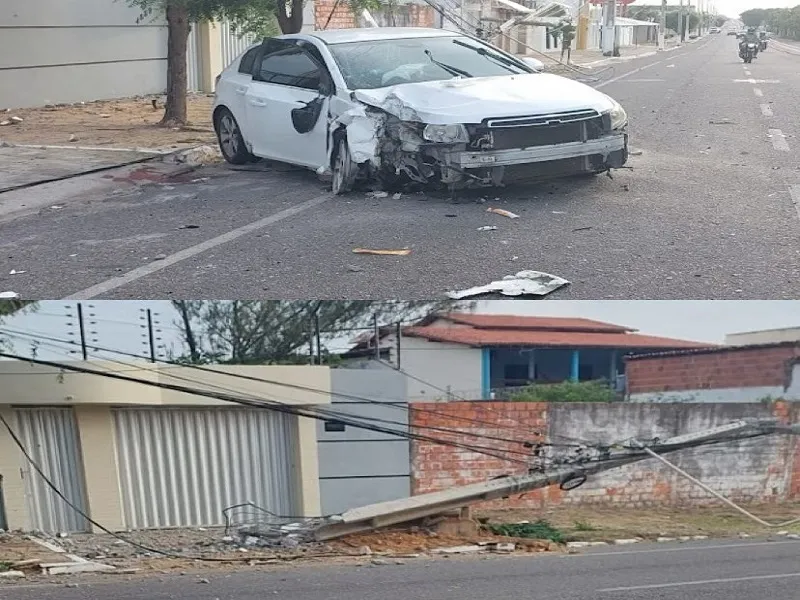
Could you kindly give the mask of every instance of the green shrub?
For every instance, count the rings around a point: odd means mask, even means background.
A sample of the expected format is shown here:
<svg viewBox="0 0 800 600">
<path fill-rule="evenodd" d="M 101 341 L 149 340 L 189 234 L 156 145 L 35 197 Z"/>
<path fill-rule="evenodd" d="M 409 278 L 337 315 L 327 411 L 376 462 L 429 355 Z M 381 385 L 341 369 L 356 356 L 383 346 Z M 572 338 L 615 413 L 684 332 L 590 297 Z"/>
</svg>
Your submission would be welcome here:
<svg viewBox="0 0 800 600">
<path fill-rule="evenodd" d="M 527 538 L 549 540 L 558 543 L 564 543 L 564 534 L 559 530 L 551 525 L 548 521 L 541 519 L 531 523 L 495 524 L 486 525 L 493 534 L 509 537 Z"/>
<path fill-rule="evenodd" d="M 510 399 L 514 401 L 525 402 L 611 402 L 617 400 L 617 394 L 604 380 L 597 381 L 577 382 L 567 381 L 556 384 L 534 384 L 519 388 L 511 394 Z"/>
</svg>

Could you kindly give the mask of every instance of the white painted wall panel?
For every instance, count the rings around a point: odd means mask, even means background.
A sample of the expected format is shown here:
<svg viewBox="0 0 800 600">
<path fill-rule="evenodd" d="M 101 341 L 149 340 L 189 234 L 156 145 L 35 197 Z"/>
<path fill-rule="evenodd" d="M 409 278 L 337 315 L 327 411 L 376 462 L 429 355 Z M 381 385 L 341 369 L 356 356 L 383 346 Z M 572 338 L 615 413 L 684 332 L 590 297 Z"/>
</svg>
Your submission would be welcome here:
<svg viewBox="0 0 800 600">
<path fill-rule="evenodd" d="M 71 408 L 27 408 L 15 410 L 18 434 L 22 443 L 33 460 L 42 470 L 57 489 L 71 502 L 86 513 L 87 507 L 79 439 L 75 417 Z M 26 493 L 31 528 L 49 533 L 86 531 L 88 525 L 85 519 L 54 492 L 27 461 L 23 466 Z"/>
<path fill-rule="evenodd" d="M 276 514 L 295 515 L 298 511 L 295 459 L 297 446 L 295 417 L 265 410 L 233 409 L 114 409 L 114 416 L 125 525 L 134 529 L 158 527 L 224 525 L 223 509 L 236 504 L 251 502 Z"/>
</svg>

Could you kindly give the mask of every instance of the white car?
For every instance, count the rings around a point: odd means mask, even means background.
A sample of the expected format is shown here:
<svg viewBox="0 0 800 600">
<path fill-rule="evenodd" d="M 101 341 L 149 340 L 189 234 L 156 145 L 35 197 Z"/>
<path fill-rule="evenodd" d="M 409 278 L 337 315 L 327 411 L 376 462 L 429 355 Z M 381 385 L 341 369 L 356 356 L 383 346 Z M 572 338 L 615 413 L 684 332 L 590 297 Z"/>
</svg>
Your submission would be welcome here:
<svg viewBox="0 0 800 600">
<path fill-rule="evenodd" d="M 361 28 L 286 35 L 267 39 L 245 51 L 218 76 L 212 118 L 224 158 L 233 165 L 264 158 L 306 167 L 331 177 L 333 193 L 345 194 L 361 180 L 378 181 L 388 189 L 414 184 L 443 186 L 452 190 L 465 187 L 498 185 L 515 180 L 600 172 L 624 166 L 628 158 L 625 109 L 607 95 L 577 81 L 541 72 L 541 62 L 516 58 L 476 38 L 444 30 L 417 28 Z"/>
</svg>

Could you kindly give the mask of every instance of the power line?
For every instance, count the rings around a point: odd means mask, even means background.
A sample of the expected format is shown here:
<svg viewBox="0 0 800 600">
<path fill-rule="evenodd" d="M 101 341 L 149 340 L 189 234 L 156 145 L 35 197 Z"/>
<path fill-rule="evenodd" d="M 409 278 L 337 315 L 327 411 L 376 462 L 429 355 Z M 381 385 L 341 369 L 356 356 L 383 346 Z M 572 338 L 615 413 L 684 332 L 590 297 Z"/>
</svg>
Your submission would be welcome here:
<svg viewBox="0 0 800 600">
<path fill-rule="evenodd" d="M 239 397 L 228 393 L 214 392 L 172 384 L 145 380 L 105 371 L 100 371 L 39 359 L 31 359 L 0 351 L 0 356 L 81 373 L 94 375 L 156 387 L 163 389 L 202 396 L 255 408 L 263 408 L 297 416 L 301 416 L 323 421 L 330 421 L 332 416 L 337 421 L 355 427 L 411 440 L 423 441 L 467 450 L 509 462 L 528 466 L 530 461 L 504 456 L 487 447 L 471 445 L 408 431 L 400 431 L 378 425 L 372 425 L 359 421 L 360 417 L 316 407 L 311 408 L 291 406 L 272 400 L 255 397 Z M 194 383 L 196 381 L 171 374 L 167 375 L 177 379 L 183 379 Z M 210 387 L 222 388 L 213 384 L 204 384 Z M 506 451 L 510 453 L 521 454 L 517 451 Z M 466 432 L 453 432 L 463 434 Z"/>
<path fill-rule="evenodd" d="M 454 420 L 487 426 L 494 428 L 500 427 L 514 431 L 524 431 L 526 435 L 533 434 L 546 437 L 547 433 L 536 430 L 504 426 L 497 423 L 479 420 L 430 409 L 425 409 L 406 404 L 399 406 L 397 404 L 381 402 L 367 397 L 315 388 L 238 373 L 223 372 L 202 365 L 186 364 L 158 358 L 159 363 L 185 367 L 241 379 L 269 384 L 326 396 L 333 396 L 381 406 L 391 406 L 397 409 L 409 411 L 415 411 L 439 416 Z M 12 335 L 30 337 L 63 343 L 71 344 L 71 341 L 49 336 L 29 334 L 23 331 L 14 331 L 7 328 L 5 330 Z M 142 357 L 136 354 L 118 350 L 93 346 L 95 349 L 126 356 Z M 561 439 L 567 439 L 582 445 L 591 444 L 587 441 L 563 436 L 557 436 Z M 505 441 L 527 444 L 531 439 L 506 439 Z M 436 387 L 403 371 L 399 371 L 406 376 L 414 378 L 432 387 Z M 577 444 L 563 444 L 541 443 L 545 445 L 552 445 L 573 446 Z M 476 406 L 489 410 L 491 408 L 476 402 Z"/>
</svg>

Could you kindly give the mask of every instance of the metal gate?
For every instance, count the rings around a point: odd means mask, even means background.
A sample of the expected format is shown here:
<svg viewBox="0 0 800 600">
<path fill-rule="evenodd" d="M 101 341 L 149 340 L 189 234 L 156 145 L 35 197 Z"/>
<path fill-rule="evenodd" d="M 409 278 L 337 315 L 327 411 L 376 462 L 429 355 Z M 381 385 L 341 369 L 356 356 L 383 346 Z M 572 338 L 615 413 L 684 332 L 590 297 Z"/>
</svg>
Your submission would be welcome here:
<svg viewBox="0 0 800 600">
<path fill-rule="evenodd" d="M 120 409 L 113 410 L 116 434 L 118 464 L 125 525 L 131 529 L 183 526 L 224 525 L 223 510 L 230 506 L 249 502 L 279 515 L 298 514 L 295 461 L 297 442 L 294 416 L 265 410 L 170 408 L 144 409 Z"/>
<path fill-rule="evenodd" d="M 83 512 L 87 512 L 86 494 L 83 476 L 80 443 L 74 414 L 71 408 L 16 408 L 15 412 L 19 436 L 27 451 L 57 489 Z M 87 531 L 88 527 L 87 521 L 54 492 L 34 469 L 26 463 L 23 467 L 27 505 L 31 521 L 31 528 L 51 533 Z"/>
</svg>

